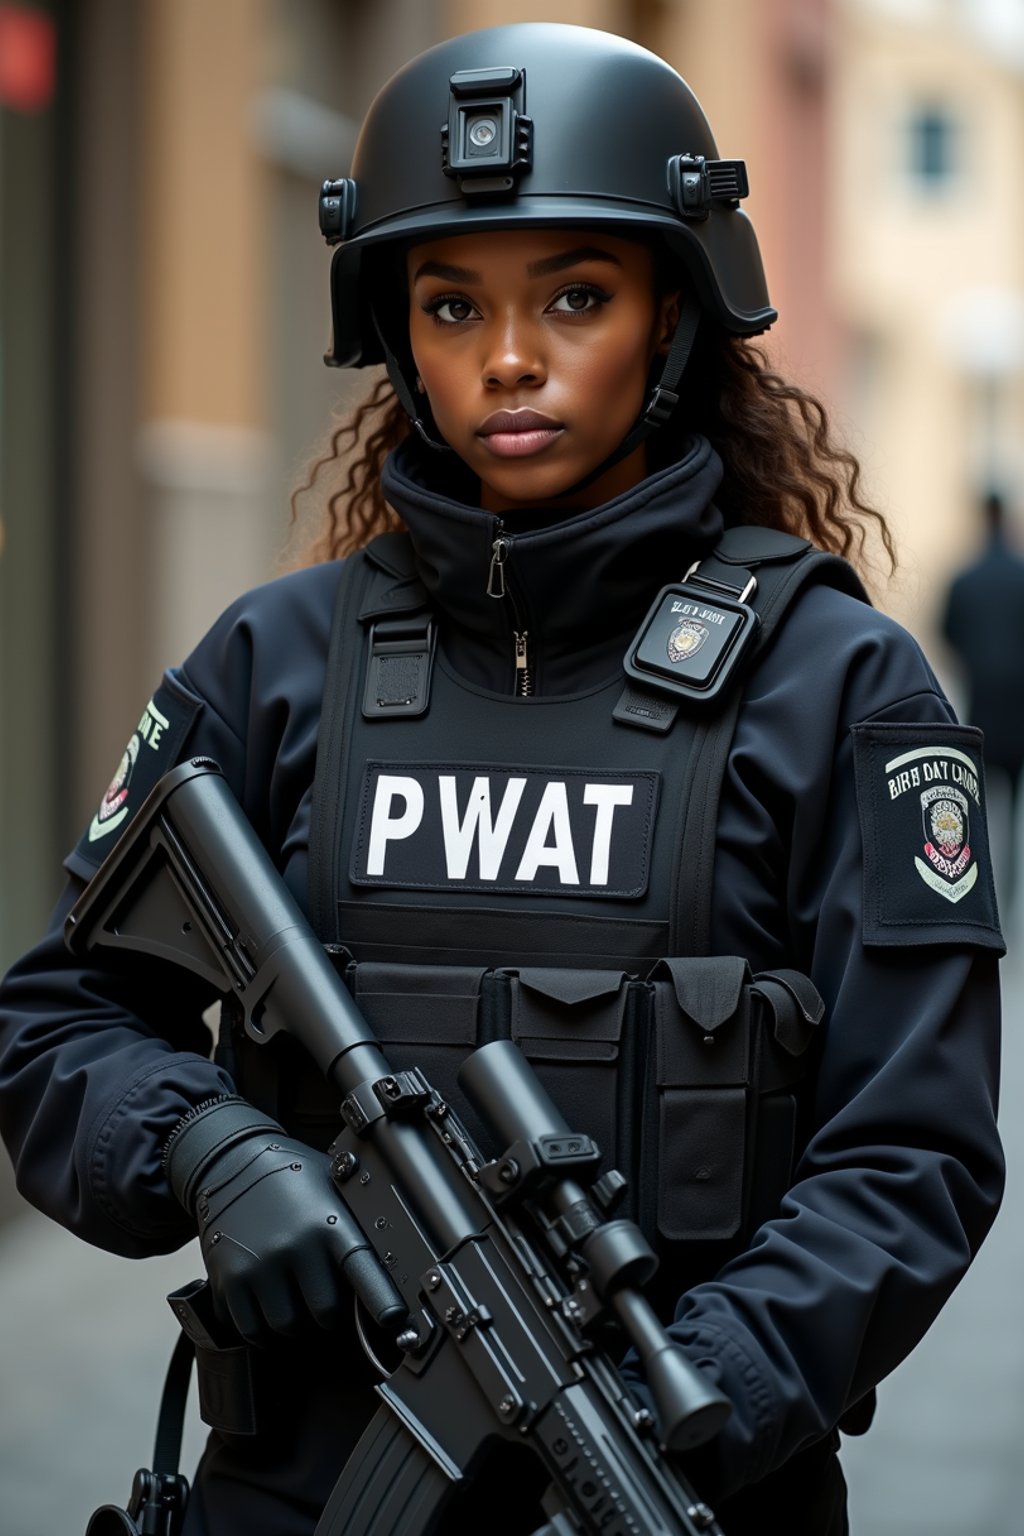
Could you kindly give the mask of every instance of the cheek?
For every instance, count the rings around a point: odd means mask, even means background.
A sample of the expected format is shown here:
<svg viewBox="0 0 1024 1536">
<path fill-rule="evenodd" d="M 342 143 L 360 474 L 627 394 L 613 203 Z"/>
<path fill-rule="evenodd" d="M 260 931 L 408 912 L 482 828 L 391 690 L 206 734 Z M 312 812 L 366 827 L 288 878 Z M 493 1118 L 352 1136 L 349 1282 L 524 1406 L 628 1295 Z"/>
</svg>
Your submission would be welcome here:
<svg viewBox="0 0 1024 1536">
<path fill-rule="evenodd" d="M 430 403 L 432 412 L 439 425 L 443 416 L 449 416 L 467 396 L 466 364 L 457 347 L 452 347 L 450 338 L 438 335 L 431 322 L 429 326 L 413 322 L 410 327 L 410 343 L 414 365 Z"/>
<path fill-rule="evenodd" d="M 593 398 L 602 400 L 613 413 L 622 414 L 636 407 L 636 397 L 644 392 L 649 370 L 651 349 L 646 344 L 646 334 L 639 326 L 631 332 L 618 335 L 613 344 L 590 349 L 580 348 L 566 362 L 566 372 L 577 388 Z"/>
<path fill-rule="evenodd" d="M 436 419 L 446 410 L 448 397 L 452 394 L 452 370 L 444 366 L 440 363 L 436 354 L 429 346 L 418 347 L 414 344 L 412 349 L 414 366 L 421 384 L 430 402 L 431 409 Z"/>
<path fill-rule="evenodd" d="M 450 436 L 459 422 L 458 405 L 461 395 L 457 382 L 452 376 L 450 370 L 435 370 L 431 373 L 421 375 L 422 381 L 434 420 L 444 435 Z"/>
</svg>

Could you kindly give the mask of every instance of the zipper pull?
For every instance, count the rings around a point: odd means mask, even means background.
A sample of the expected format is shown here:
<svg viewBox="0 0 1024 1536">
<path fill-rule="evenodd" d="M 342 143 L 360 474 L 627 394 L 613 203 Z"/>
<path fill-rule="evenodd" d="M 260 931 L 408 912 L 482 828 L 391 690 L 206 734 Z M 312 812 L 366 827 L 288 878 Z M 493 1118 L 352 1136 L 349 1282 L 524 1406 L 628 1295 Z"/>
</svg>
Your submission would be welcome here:
<svg viewBox="0 0 1024 1536">
<path fill-rule="evenodd" d="M 532 693 L 532 679 L 530 673 L 527 645 L 528 639 L 528 632 L 514 632 L 515 653 L 516 695 L 520 697 L 530 697 Z"/>
<path fill-rule="evenodd" d="M 504 598 L 506 594 L 504 567 L 511 541 L 501 534 L 494 539 L 491 548 L 492 552 L 487 581 L 487 596 L 498 599 Z"/>
</svg>

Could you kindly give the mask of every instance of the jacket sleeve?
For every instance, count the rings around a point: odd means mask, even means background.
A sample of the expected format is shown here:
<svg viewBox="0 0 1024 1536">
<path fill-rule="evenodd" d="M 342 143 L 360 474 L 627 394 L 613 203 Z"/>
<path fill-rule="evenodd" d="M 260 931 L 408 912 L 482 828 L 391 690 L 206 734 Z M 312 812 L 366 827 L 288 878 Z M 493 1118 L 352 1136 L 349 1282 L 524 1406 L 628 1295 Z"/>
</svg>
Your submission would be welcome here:
<svg viewBox="0 0 1024 1536">
<path fill-rule="evenodd" d="M 194 1225 L 171 1195 L 161 1168 L 162 1147 L 175 1123 L 199 1102 L 235 1092 L 229 1076 L 208 1058 L 212 1039 L 200 1015 L 210 1000 L 190 978 L 165 973 L 160 962 L 130 963 L 118 955 L 116 963 L 91 969 L 76 962 L 63 945 L 63 920 L 86 883 L 72 875 L 42 941 L 12 968 L 0 989 L 0 1131 L 12 1157 L 19 1190 L 36 1207 L 94 1245 L 135 1258 L 174 1250 L 194 1235 Z"/>
<path fill-rule="evenodd" d="M 108 953 L 97 963 L 76 961 L 63 945 L 62 920 L 157 778 L 189 755 L 214 757 L 263 841 L 278 858 L 314 745 L 319 674 L 314 659 L 323 652 L 330 609 L 305 603 L 286 578 L 232 604 L 181 669 L 168 673 L 140 718 L 109 789 L 66 865 L 70 880 L 43 940 L 14 966 L 0 986 L 0 1131 L 13 1159 L 20 1191 L 37 1207 L 96 1246 L 135 1257 L 172 1250 L 193 1235 L 192 1224 L 173 1197 L 160 1167 L 163 1144 L 174 1125 L 194 1106 L 236 1090 L 227 1072 L 210 1058 L 211 1037 L 202 1017 L 212 992 L 183 970 L 152 959 Z"/>
<path fill-rule="evenodd" d="M 837 634 L 813 626 L 800 642 L 822 670 L 813 688 L 793 652 L 776 655 L 753 691 L 747 724 L 734 745 L 720 827 L 725 846 L 716 879 L 727 884 L 754 842 L 765 867 L 778 870 L 778 905 L 796 964 L 811 976 L 825 1000 L 827 1024 L 811 1092 L 808 1132 L 778 1216 L 760 1229 L 744 1252 L 680 1300 L 672 1332 L 733 1399 L 734 1411 L 719 1441 L 700 1453 L 699 1485 L 714 1500 L 760 1479 L 833 1428 L 919 1341 L 968 1267 L 996 1214 L 1003 1186 L 1003 1161 L 996 1125 L 999 1013 L 997 961 L 1002 950 L 986 844 L 979 734 L 958 725 L 912 641 L 894 626 L 870 636 Z M 786 781 L 774 765 L 784 757 L 790 765 Z"/>
</svg>

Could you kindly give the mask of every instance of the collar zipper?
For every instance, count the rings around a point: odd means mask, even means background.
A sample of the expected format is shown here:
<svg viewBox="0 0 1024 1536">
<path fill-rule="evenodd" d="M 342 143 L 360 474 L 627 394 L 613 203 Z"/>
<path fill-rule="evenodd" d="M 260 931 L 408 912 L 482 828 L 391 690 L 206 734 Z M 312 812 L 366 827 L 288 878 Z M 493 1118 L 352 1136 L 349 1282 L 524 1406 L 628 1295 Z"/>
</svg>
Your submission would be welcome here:
<svg viewBox="0 0 1024 1536">
<path fill-rule="evenodd" d="M 528 697 L 532 695 L 533 687 L 527 646 L 528 638 L 528 632 L 514 632 L 515 656 L 515 694 L 520 697 Z"/>
<path fill-rule="evenodd" d="M 520 697 L 530 697 L 533 691 L 533 682 L 528 649 L 528 631 L 516 626 L 521 624 L 519 607 L 506 581 L 505 567 L 513 542 L 505 532 L 502 522 L 499 518 L 496 522 L 496 534 L 491 545 L 491 557 L 488 572 L 486 592 L 490 598 L 502 601 L 507 595 L 511 600 L 514 617 L 513 622 L 514 663 L 514 695 Z"/>
<path fill-rule="evenodd" d="M 512 541 L 500 531 L 503 526 L 498 522 L 499 531 L 491 546 L 491 557 L 487 582 L 487 596 L 496 599 L 503 599 L 506 594 L 504 567 Z"/>
</svg>

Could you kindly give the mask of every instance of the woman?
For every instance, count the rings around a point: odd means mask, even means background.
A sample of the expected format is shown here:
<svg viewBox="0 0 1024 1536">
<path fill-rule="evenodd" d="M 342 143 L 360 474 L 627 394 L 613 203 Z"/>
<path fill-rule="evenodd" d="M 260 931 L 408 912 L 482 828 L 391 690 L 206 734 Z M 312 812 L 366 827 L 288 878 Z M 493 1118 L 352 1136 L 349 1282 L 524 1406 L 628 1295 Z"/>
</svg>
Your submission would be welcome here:
<svg viewBox="0 0 1024 1536">
<path fill-rule="evenodd" d="M 336 1130 L 336 1106 L 299 1052 L 210 1051 L 199 1013 L 208 998 L 153 968 L 81 967 L 63 950 L 61 919 L 157 777 L 187 754 L 215 757 L 319 934 L 356 961 L 352 982 L 397 1064 L 414 1060 L 446 1086 L 473 1040 L 508 1032 L 540 1063 L 567 1116 L 626 1162 L 637 1216 L 663 1256 L 655 1299 L 681 1345 L 733 1401 L 725 1431 L 691 1461 L 692 1478 L 731 1536 L 779 1522 L 817 1536 L 847 1529 L 837 1430 L 866 1427 L 875 1386 L 915 1345 L 963 1273 L 998 1209 L 1003 1169 L 995 1124 L 1000 936 L 986 855 L 978 735 L 959 726 L 914 642 L 869 606 L 850 568 L 807 547 L 849 554 L 873 513 L 859 501 L 855 463 L 832 445 L 821 407 L 771 374 L 749 339 L 774 320 L 743 198 L 743 163 L 722 161 L 692 92 L 663 62 L 614 36 L 532 24 L 473 34 L 430 50 L 392 80 L 369 112 L 350 179 L 325 185 L 320 223 L 332 245 L 333 364 L 387 363 L 389 378 L 354 420 L 358 454 L 321 536 L 318 562 L 240 599 L 154 694 L 99 814 L 68 861 L 70 884 L 48 937 L 9 974 L 3 991 L 0 1114 L 24 1191 L 89 1241 L 133 1256 L 168 1250 L 209 1227 L 204 1192 L 227 1188 L 236 1219 L 281 1241 L 234 1264 L 204 1239 L 204 1256 L 219 1305 L 256 1349 L 258 1435 L 214 1433 L 188 1508 L 187 1531 L 309 1532 L 370 1408 L 372 1374 L 352 1339 L 326 1215 L 335 1199 L 320 1156 Z M 755 1014 L 696 1001 L 689 956 L 738 957 L 736 976 L 762 975 Z M 302 1177 L 255 1179 L 271 1155 Z M 510 1531 L 534 1528 L 527 1509 L 506 1508 Z"/>
</svg>

